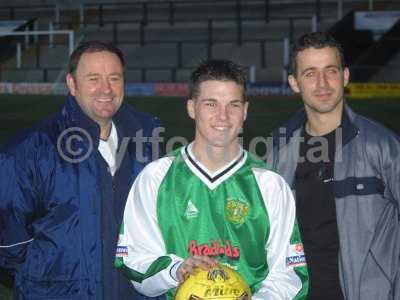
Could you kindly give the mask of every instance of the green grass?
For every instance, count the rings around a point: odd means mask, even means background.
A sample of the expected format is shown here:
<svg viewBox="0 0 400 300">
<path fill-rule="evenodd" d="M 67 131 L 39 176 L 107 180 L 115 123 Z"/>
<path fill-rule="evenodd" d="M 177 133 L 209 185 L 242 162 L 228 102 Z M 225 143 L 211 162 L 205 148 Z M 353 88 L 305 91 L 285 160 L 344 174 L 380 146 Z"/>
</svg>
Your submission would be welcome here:
<svg viewBox="0 0 400 300">
<path fill-rule="evenodd" d="M 63 105 L 64 97 L 46 96 L 34 96 L 0 95 L 0 145 L 20 130 L 30 127 L 36 122 L 58 111 Z M 303 105 L 301 100 L 294 97 L 251 98 L 247 120 L 244 129 L 244 139 L 245 145 L 255 136 L 267 137 L 272 129 L 288 118 L 294 112 Z M 148 112 L 159 117 L 166 130 L 162 136 L 167 140 L 175 136 L 181 136 L 190 141 L 193 137 L 193 123 L 187 115 L 185 107 L 185 98 L 135 97 L 125 99 L 128 103 L 140 110 Z M 400 99 L 365 99 L 363 100 L 349 100 L 350 105 L 358 112 L 382 123 L 400 135 L 400 124 L 398 115 L 400 111 Z M 11 299 L 9 290 L 0 287 L 0 299 Z"/>
<path fill-rule="evenodd" d="M 11 300 L 12 298 L 12 294 L 11 290 L 7 288 L 0 284 L 0 299 L 5 300 Z"/>
<path fill-rule="evenodd" d="M 0 145 L 20 130 L 31 126 L 36 122 L 58 111 L 63 106 L 64 98 L 59 96 L 34 96 L 0 95 Z M 271 130 L 285 120 L 303 104 L 299 99 L 292 97 L 272 97 L 268 98 L 253 98 L 250 103 L 248 117 L 244 127 L 244 136 L 245 142 L 256 136 L 267 136 Z M 140 110 L 148 112 L 160 118 L 162 125 L 166 130 L 163 136 L 168 139 L 174 136 L 182 136 L 189 140 L 193 139 L 193 123 L 187 115 L 185 105 L 185 98 L 131 97 L 126 99 L 128 103 Z M 400 123 L 397 118 L 400 110 L 400 99 L 368 99 L 366 100 L 349 100 L 350 105 L 358 112 L 378 121 L 400 134 Z"/>
</svg>

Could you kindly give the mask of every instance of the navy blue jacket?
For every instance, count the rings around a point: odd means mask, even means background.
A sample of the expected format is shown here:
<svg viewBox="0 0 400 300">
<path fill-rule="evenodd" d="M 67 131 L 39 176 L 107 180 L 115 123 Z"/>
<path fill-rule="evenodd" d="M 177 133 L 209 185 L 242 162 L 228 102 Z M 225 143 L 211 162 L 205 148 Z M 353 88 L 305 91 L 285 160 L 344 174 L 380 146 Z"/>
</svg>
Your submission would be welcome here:
<svg viewBox="0 0 400 300">
<path fill-rule="evenodd" d="M 129 281 L 113 267 L 117 238 L 127 195 L 134 179 L 151 157 L 151 143 L 146 142 L 138 144 L 131 139 L 136 136 L 151 136 L 153 128 L 159 125 L 157 119 L 123 104 L 112 120 L 118 131 L 119 143 L 118 154 L 123 153 L 121 164 L 114 177 L 109 174 L 108 167 L 97 149 L 100 131 L 99 126 L 84 114 L 72 96 L 68 96 L 66 103 L 61 112 L 39 124 L 14 140 L 0 152 L 0 267 L 12 270 L 15 274 L 15 299 L 109 299 L 114 300 L 139 298 Z"/>
</svg>

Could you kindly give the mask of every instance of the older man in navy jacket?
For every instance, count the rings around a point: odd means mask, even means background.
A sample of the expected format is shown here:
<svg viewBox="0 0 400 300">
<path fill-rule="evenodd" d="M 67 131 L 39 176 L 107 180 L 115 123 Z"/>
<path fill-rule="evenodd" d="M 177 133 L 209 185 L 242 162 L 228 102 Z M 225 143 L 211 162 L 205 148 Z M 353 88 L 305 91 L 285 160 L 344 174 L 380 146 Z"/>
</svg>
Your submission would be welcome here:
<svg viewBox="0 0 400 300">
<path fill-rule="evenodd" d="M 57 115 L 43 121 L 8 144 L 0 153 L 0 266 L 15 274 L 15 285 L 14 294 L 16 299 L 140 299 L 130 283 L 113 266 L 118 231 L 128 191 L 136 175 L 151 158 L 151 142 L 141 137 L 151 137 L 154 128 L 158 126 L 158 120 L 123 103 L 124 91 L 124 59 L 120 50 L 109 44 L 98 42 L 87 42 L 80 45 L 71 55 L 67 80 L 69 92 L 65 105 Z M 140 146 L 136 141 L 144 141 Z"/>
</svg>

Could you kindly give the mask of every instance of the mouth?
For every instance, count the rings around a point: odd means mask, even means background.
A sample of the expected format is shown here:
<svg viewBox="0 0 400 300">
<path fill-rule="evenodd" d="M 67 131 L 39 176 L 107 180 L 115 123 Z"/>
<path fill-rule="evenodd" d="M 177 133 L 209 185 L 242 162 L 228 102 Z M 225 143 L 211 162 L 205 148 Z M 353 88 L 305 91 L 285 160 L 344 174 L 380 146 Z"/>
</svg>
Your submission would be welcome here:
<svg viewBox="0 0 400 300">
<path fill-rule="evenodd" d="M 326 92 L 322 93 L 317 93 L 314 95 L 318 98 L 325 98 L 323 99 L 327 98 L 330 98 L 332 94 L 331 92 Z"/>
<path fill-rule="evenodd" d="M 101 103 L 106 103 L 114 101 L 113 100 L 113 98 L 98 98 L 94 100 Z"/>
<path fill-rule="evenodd" d="M 229 130 L 229 127 L 227 126 L 212 126 L 213 128 L 214 129 L 218 131 L 223 132 Z"/>
</svg>

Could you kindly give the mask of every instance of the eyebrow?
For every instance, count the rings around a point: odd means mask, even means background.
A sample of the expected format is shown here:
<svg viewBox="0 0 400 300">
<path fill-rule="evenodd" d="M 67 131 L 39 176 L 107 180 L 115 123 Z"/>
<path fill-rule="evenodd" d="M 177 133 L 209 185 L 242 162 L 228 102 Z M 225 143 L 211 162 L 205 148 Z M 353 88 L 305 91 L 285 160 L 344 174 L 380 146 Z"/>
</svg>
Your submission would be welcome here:
<svg viewBox="0 0 400 300">
<path fill-rule="evenodd" d="M 245 100 L 241 99 L 243 100 L 236 99 L 229 102 L 230 103 L 239 103 L 237 102 L 241 103 L 245 103 Z"/>
<path fill-rule="evenodd" d="M 90 72 L 91 73 L 87 73 L 85 76 L 87 77 L 94 76 L 99 76 L 99 74 L 98 73 L 94 73 Z"/>
<path fill-rule="evenodd" d="M 217 100 L 213 98 L 202 98 L 198 100 L 202 101 L 206 101 L 217 102 Z"/>
<path fill-rule="evenodd" d="M 101 74 L 100 73 L 96 73 L 90 72 L 85 75 L 86 77 L 97 76 L 101 76 Z M 122 74 L 118 72 L 115 72 L 108 75 L 109 76 L 122 76 L 120 77 L 124 76 Z"/>
<path fill-rule="evenodd" d="M 200 101 L 205 102 L 207 101 L 212 102 L 219 102 L 216 99 L 212 98 L 202 98 L 204 99 L 199 99 Z M 236 103 L 238 102 L 243 103 L 246 101 L 238 99 L 234 99 L 234 100 L 229 101 L 229 103 Z"/>
<path fill-rule="evenodd" d="M 317 67 L 310 67 L 308 68 L 307 68 L 301 72 L 301 75 L 303 75 L 309 71 L 313 71 L 317 69 Z M 327 65 L 329 66 L 324 66 L 323 69 L 327 69 L 334 68 L 340 70 L 341 68 L 340 66 L 336 65 Z"/>
<path fill-rule="evenodd" d="M 114 72 L 114 73 L 109 74 L 109 76 L 123 76 L 123 74 L 118 72 Z"/>
</svg>

